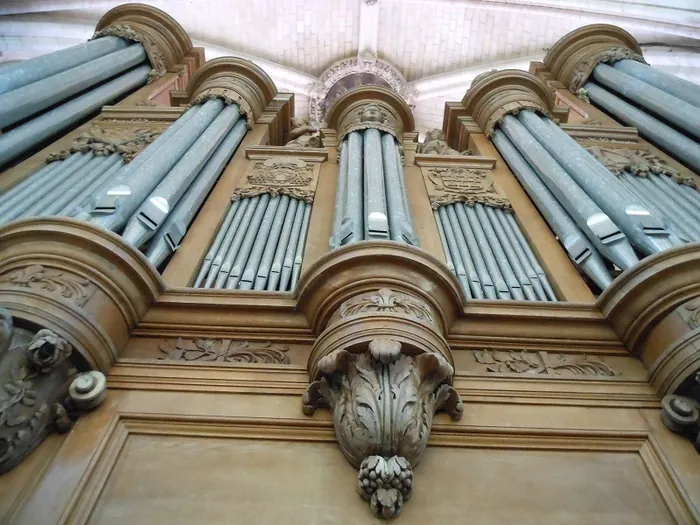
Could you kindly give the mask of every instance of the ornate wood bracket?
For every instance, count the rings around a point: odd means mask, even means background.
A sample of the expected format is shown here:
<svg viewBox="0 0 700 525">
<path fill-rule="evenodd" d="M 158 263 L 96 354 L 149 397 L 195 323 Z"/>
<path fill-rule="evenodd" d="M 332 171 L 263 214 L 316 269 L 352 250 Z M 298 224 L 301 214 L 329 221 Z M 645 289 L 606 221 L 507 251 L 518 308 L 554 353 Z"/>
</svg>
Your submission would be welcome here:
<svg viewBox="0 0 700 525">
<path fill-rule="evenodd" d="M 13 318 L 7 310 L 0 306 L 0 475 L 11 470 L 40 445 L 52 431 L 67 432 L 80 413 L 95 408 L 103 401 L 106 394 L 106 380 L 102 373 L 94 371 L 77 375 L 70 361 L 73 348 L 67 341 L 51 330 L 43 329 L 36 331 L 13 326 Z"/>
</svg>

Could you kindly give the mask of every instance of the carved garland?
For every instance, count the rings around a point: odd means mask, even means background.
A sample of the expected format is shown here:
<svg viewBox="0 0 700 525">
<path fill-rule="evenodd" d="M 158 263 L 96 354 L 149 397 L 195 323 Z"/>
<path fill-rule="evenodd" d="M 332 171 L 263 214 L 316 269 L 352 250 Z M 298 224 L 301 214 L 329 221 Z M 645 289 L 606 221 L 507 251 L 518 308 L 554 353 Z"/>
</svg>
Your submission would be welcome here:
<svg viewBox="0 0 700 525">
<path fill-rule="evenodd" d="M 588 54 L 573 67 L 569 74 L 568 82 L 566 82 L 573 93 L 578 93 L 591 75 L 595 67 L 600 63 L 610 63 L 625 59 L 631 59 L 646 64 L 646 62 L 642 56 L 625 47 L 619 46 L 612 46 L 598 49 Z"/>
<path fill-rule="evenodd" d="M 570 356 L 563 354 L 551 354 L 544 351 L 533 352 L 512 350 L 508 351 L 484 350 L 474 350 L 474 356 L 477 362 L 485 366 L 487 373 L 511 373 L 531 375 L 563 375 L 567 374 L 585 376 L 585 375 L 609 377 L 621 375 L 614 368 L 600 360 L 591 359 L 584 355 L 576 356 Z"/>
<path fill-rule="evenodd" d="M 107 36 L 113 36 L 140 43 L 144 48 L 149 59 L 152 68 L 148 81 L 149 83 L 158 78 L 164 76 L 167 71 L 167 63 L 164 55 L 153 38 L 145 32 L 136 30 L 131 26 L 127 24 L 116 24 L 95 32 L 91 40 Z"/>
<path fill-rule="evenodd" d="M 164 360 L 208 362 L 247 363 L 282 364 L 290 364 L 291 360 L 287 353 L 289 349 L 286 345 L 276 345 L 269 341 L 257 343 L 251 343 L 247 341 L 219 340 L 207 339 L 186 340 L 179 338 L 174 344 L 170 343 L 160 346 L 159 350 L 163 355 L 159 359 Z"/>
<path fill-rule="evenodd" d="M 432 208 L 434 209 L 457 202 L 463 202 L 469 205 L 480 204 L 502 209 L 506 211 L 512 211 L 511 202 L 497 191 L 489 174 L 486 170 L 482 170 L 460 167 L 435 167 L 427 170 L 426 175 L 429 197 Z"/>
<path fill-rule="evenodd" d="M 136 129 L 101 125 L 95 125 L 75 139 L 70 148 L 51 154 L 47 157 L 46 163 L 64 160 L 75 152 L 86 153 L 91 152 L 97 156 L 108 156 L 118 152 L 126 163 L 130 162 L 161 134 L 162 130 L 143 128 Z"/>
<path fill-rule="evenodd" d="M 315 192 L 315 167 L 299 158 L 280 156 L 270 158 L 260 162 L 256 162 L 248 176 L 244 186 L 235 190 L 232 199 L 236 200 L 242 198 L 252 197 L 264 194 L 270 194 L 273 198 L 283 194 L 312 204 Z"/>
</svg>

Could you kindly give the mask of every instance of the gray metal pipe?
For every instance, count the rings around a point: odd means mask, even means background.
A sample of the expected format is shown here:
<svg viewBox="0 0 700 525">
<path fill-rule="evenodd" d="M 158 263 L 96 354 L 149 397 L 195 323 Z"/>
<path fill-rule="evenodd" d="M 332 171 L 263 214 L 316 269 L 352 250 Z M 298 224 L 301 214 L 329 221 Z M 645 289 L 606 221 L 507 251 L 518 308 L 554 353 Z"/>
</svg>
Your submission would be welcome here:
<svg viewBox="0 0 700 525">
<path fill-rule="evenodd" d="M 471 230 L 464 230 L 462 224 L 467 219 L 459 202 L 447 206 L 447 217 L 449 220 L 449 225 L 453 232 L 456 243 L 455 245 L 465 269 L 465 277 L 471 296 L 478 299 L 482 299 L 485 297 L 482 282 L 488 283 L 492 281 L 484 269 L 483 261 L 479 257 L 479 251 L 470 251 L 475 249 L 474 236 Z M 486 275 L 486 279 L 482 279 L 482 275 Z M 478 258 L 477 264 L 474 262 Z M 468 225 L 468 221 L 464 224 Z"/>
<path fill-rule="evenodd" d="M 92 212 L 94 216 L 90 221 L 108 230 L 117 232 L 124 227 L 127 221 L 135 212 L 147 196 L 171 170 L 212 122 L 223 108 L 223 101 L 217 100 L 208 100 L 183 128 L 179 129 L 163 146 L 158 148 L 142 165 L 130 173 L 130 179 L 123 184 L 118 186 L 116 190 L 110 189 L 107 196 L 96 204 Z"/>
<path fill-rule="evenodd" d="M 593 77 L 597 83 L 638 104 L 660 117 L 684 130 L 697 138 L 700 137 L 700 109 L 659 89 L 639 80 L 603 63 L 599 63 L 593 70 Z"/>
<path fill-rule="evenodd" d="M 103 81 L 144 62 L 147 58 L 145 50 L 141 44 L 136 44 L 126 48 L 25 86 L 23 88 L 0 95 L 0 130 L 40 112 L 45 109 L 61 102 Z"/>
<path fill-rule="evenodd" d="M 648 255 L 662 251 L 672 246 L 664 222 L 664 217 L 653 214 L 632 194 L 598 161 L 548 118 L 539 116 L 530 111 L 522 111 L 518 117 L 525 127 L 566 171 L 576 183 L 614 222 L 636 248 Z"/>
<path fill-rule="evenodd" d="M 364 239 L 388 240 L 390 237 L 382 157 L 381 134 L 378 129 L 367 129 L 363 131 L 364 177 Z"/>
<path fill-rule="evenodd" d="M 696 206 L 700 206 L 700 192 L 697 190 L 685 184 L 679 184 L 681 190 L 688 202 L 693 204 Z"/>
<path fill-rule="evenodd" d="M 644 82 L 680 99 L 696 107 L 700 108 L 700 92 L 696 84 L 687 81 L 658 69 L 649 66 L 633 60 L 626 59 L 614 62 L 613 66 L 615 69 Z"/>
<path fill-rule="evenodd" d="M 76 172 L 80 170 L 93 159 L 94 155 L 92 153 L 75 155 L 65 161 L 65 165 L 60 167 L 53 172 L 53 176 L 39 184 L 36 184 L 31 187 L 31 193 L 27 194 L 23 192 L 17 194 L 3 206 L 3 211 L 0 215 L 0 223 L 8 222 L 21 216 L 26 215 L 27 211 L 39 200 L 53 191 Z"/>
<path fill-rule="evenodd" d="M 80 194 L 84 190 L 97 180 L 114 166 L 120 164 L 121 158 L 120 154 L 115 153 L 109 156 L 97 157 L 95 165 L 91 169 L 80 176 L 77 176 L 70 180 L 65 181 L 63 185 L 62 192 L 51 201 L 48 202 L 45 207 L 41 208 L 36 212 L 36 216 L 49 216 L 58 214 L 64 207 L 75 203 Z"/>
<path fill-rule="evenodd" d="M 457 203 L 447 206 L 454 209 L 463 238 L 458 240 L 463 240 L 467 247 L 468 253 L 482 291 L 477 294 L 475 278 L 471 276 L 467 266 L 467 273 L 472 291 L 476 298 L 497 299 L 498 295 L 493 277 L 490 272 L 484 260 L 476 240 L 476 235 L 473 230 L 472 226 L 466 215 L 465 208 L 461 203 Z"/>
<path fill-rule="evenodd" d="M 332 234 L 329 243 L 331 249 L 335 249 L 341 245 L 341 226 L 345 212 L 346 196 L 348 181 L 348 150 L 347 139 L 340 146 L 340 159 L 338 175 L 336 187 L 336 194 Z"/>
<path fill-rule="evenodd" d="M 272 219 L 279 203 L 279 198 L 272 199 L 269 194 L 262 194 L 248 228 L 246 230 L 245 235 L 232 265 L 226 284 L 226 289 L 234 289 L 239 288 L 244 271 L 248 269 L 246 264 L 252 256 L 251 252 L 255 250 L 256 254 L 264 248 L 264 241 L 272 224 Z M 257 243 L 255 242 L 259 235 L 261 240 Z"/>
<path fill-rule="evenodd" d="M 700 212 L 700 193 L 686 185 L 674 181 L 667 175 L 658 174 L 651 176 L 684 202 L 687 206 L 696 211 Z M 692 193 L 685 193 L 685 189 L 691 190 Z"/>
<path fill-rule="evenodd" d="M 252 290 L 254 285 L 255 279 L 270 237 L 275 224 L 275 220 L 278 216 L 277 212 L 283 201 L 282 197 L 281 196 L 271 197 L 266 208 L 261 221 L 255 232 L 247 260 L 242 260 L 242 270 L 237 287 L 243 290 Z M 234 264 L 230 277 L 238 277 L 236 265 Z M 241 251 L 247 250 L 247 245 L 244 240 Z"/>
<path fill-rule="evenodd" d="M 247 133 L 247 127 L 245 119 L 240 119 L 214 152 L 180 200 L 151 240 L 146 256 L 156 267 L 161 265 L 168 257 L 178 249 L 190 225 L 202 204 Z"/>
<path fill-rule="evenodd" d="M 658 176 L 644 177 L 643 183 L 656 198 L 659 194 L 659 192 L 667 197 L 679 211 L 681 210 L 691 218 L 694 227 L 700 226 L 700 208 L 687 204 L 685 200 L 681 197 L 678 194 L 673 186 L 670 187 L 663 184 Z"/>
<path fill-rule="evenodd" d="M 411 244 L 415 246 L 419 246 L 419 241 L 415 233 L 415 230 L 413 225 L 412 216 L 405 179 L 405 174 L 403 168 L 403 160 L 400 153 L 398 143 L 395 146 L 395 155 L 397 159 L 397 165 L 399 172 L 399 178 L 405 217 L 407 230 L 410 232 L 410 236 L 412 240 Z"/>
<path fill-rule="evenodd" d="M 109 183 L 124 165 L 124 162 L 119 155 L 118 161 L 105 172 L 86 187 L 73 199 L 60 210 L 56 214 L 60 216 L 71 216 L 75 217 L 79 214 L 83 213 L 90 204 L 92 196 L 100 190 L 104 186 Z"/>
<path fill-rule="evenodd" d="M 304 213 L 299 236 L 296 247 L 292 273 L 291 278 L 290 290 L 294 290 L 300 275 L 306 241 L 310 219 L 311 211 L 311 204 L 307 203 L 304 203 Z"/>
<path fill-rule="evenodd" d="M 453 209 L 446 206 L 440 206 L 437 211 L 446 239 L 446 243 L 449 248 L 449 252 L 453 252 L 452 258 L 454 265 L 454 272 L 463 289 L 466 296 L 471 298 L 473 294 L 471 292 L 469 278 L 468 280 L 465 264 L 465 259 L 466 245 L 463 239 L 457 239 L 458 232 L 461 232 Z"/>
<path fill-rule="evenodd" d="M 152 238 L 168 217 L 184 194 L 237 121 L 241 113 L 235 104 L 222 109 L 211 123 L 201 134 L 181 158 L 149 194 L 130 218 L 122 234 L 123 239 L 138 248 Z"/>
<path fill-rule="evenodd" d="M 642 137 L 653 143 L 696 171 L 700 171 L 700 145 L 688 137 L 672 128 L 661 121 L 621 99 L 593 82 L 589 82 L 584 85 L 590 99 L 594 104 L 620 120 L 627 125 L 636 127 Z"/>
<path fill-rule="evenodd" d="M 343 147 L 348 147 L 348 167 L 346 191 L 346 200 L 343 218 L 341 224 L 340 246 L 354 243 L 363 239 L 363 140 L 363 136 L 358 131 L 354 131 L 349 134 Z"/>
<path fill-rule="evenodd" d="M 0 136 L 0 166 L 4 165 L 11 161 L 55 134 L 60 132 L 98 111 L 106 104 L 112 102 L 123 95 L 143 85 L 147 82 L 151 69 L 149 65 L 143 65 L 121 75 L 114 79 L 70 100 L 59 106 L 19 126 Z"/>
<path fill-rule="evenodd" d="M 388 133 L 382 133 L 381 140 L 381 152 L 386 193 L 386 203 L 388 211 L 390 239 L 394 241 L 414 244 L 413 233 L 410 229 L 405 213 L 405 206 L 402 188 L 401 187 L 403 177 L 397 164 L 396 145 L 394 137 Z"/>
<path fill-rule="evenodd" d="M 509 243 L 497 220 L 492 220 L 486 210 L 495 211 L 489 206 L 485 206 L 481 204 L 476 204 L 474 208 L 485 233 L 490 242 L 491 247 L 502 274 L 504 277 L 514 299 L 526 300 L 537 300 L 531 284 Z M 497 211 L 502 213 L 502 209 Z"/>
<path fill-rule="evenodd" d="M 221 258 L 221 262 L 219 262 L 219 254 L 215 259 L 210 272 L 210 278 L 207 279 L 207 287 L 209 287 L 214 278 L 216 283 L 213 288 L 224 288 L 231 271 L 232 266 L 238 254 L 241 245 L 249 228 L 252 219 L 255 214 L 256 210 L 260 205 L 260 195 L 255 197 L 243 199 L 244 203 L 241 203 L 240 216 L 236 217 L 224 242 L 220 250 Z M 218 262 L 218 272 L 212 275 Z M 265 201 L 263 208 L 268 204 Z"/>
<path fill-rule="evenodd" d="M 284 219 L 284 223 L 270 269 L 270 276 L 267 282 L 266 290 L 271 291 L 277 291 L 279 286 L 285 253 L 290 243 L 294 221 L 297 211 L 297 207 L 303 208 L 303 203 L 297 199 L 291 198 Z M 303 218 L 303 210 L 300 216 Z"/>
<path fill-rule="evenodd" d="M 131 44 L 125 40 L 111 35 L 27 60 L 6 66 L 0 72 L 0 94 L 9 92 L 80 65 L 125 48 Z"/>
<path fill-rule="evenodd" d="M 305 204 L 300 202 L 297 208 L 292 227 L 292 231 L 289 242 L 285 251 L 280 278 L 279 287 L 279 291 L 285 291 L 291 289 L 290 284 L 293 271 L 297 245 L 301 236 L 301 232 L 305 214 Z"/>
<path fill-rule="evenodd" d="M 38 170 L 3 192 L 0 196 L 0 213 L 2 213 L 3 208 L 7 202 L 11 199 L 19 198 L 20 200 L 24 197 L 16 197 L 30 194 L 33 186 L 40 184 L 54 176 L 52 174 L 56 168 L 69 160 L 68 158 L 62 161 L 47 163 Z"/>
<path fill-rule="evenodd" d="M 601 289 L 605 289 L 612 281 L 604 262 L 595 248 L 568 213 L 562 205 L 539 177 L 515 146 L 501 130 L 496 129 L 492 138 L 495 146 L 508 164 L 511 170 L 535 204 L 549 226 L 557 236 L 569 256 Z M 520 243 L 521 247 L 540 277 L 544 276 L 544 272 L 519 229 L 515 220 L 510 214 L 506 214 L 506 218 L 514 235 Z M 543 289 L 547 287 L 542 283 Z"/>
<path fill-rule="evenodd" d="M 212 266 L 214 258 L 218 254 L 224 238 L 230 230 L 230 227 L 237 212 L 241 204 L 242 200 L 237 200 L 232 202 L 221 224 L 218 229 L 214 239 L 211 244 L 200 267 L 200 269 L 194 281 L 193 286 L 197 288 L 201 287 Z"/>
<path fill-rule="evenodd" d="M 449 270 L 456 275 L 457 274 L 455 266 L 452 258 L 450 249 L 446 238 L 446 234 L 442 224 L 442 220 L 440 217 L 438 210 L 434 209 L 433 213 L 438 231 L 446 261 L 446 264 Z"/>
<path fill-rule="evenodd" d="M 540 178 L 563 206 L 597 249 L 621 268 L 626 269 L 637 263 L 638 259 L 627 239 L 619 228 L 571 178 L 568 174 L 520 122 L 519 120 L 511 115 L 506 115 L 500 125 L 502 129 L 513 144 L 527 160 L 529 165 L 534 169 Z"/>
<path fill-rule="evenodd" d="M 269 277 L 274 256 L 277 250 L 280 237 L 290 200 L 287 195 L 279 197 L 279 203 L 272 221 L 272 225 L 267 236 L 262 255 L 257 264 L 257 268 L 253 268 L 254 274 L 254 282 L 250 288 L 244 288 L 241 285 L 241 289 L 265 290 Z M 242 283 L 247 281 L 246 276 L 247 271 L 244 271 Z M 248 264 L 251 265 L 252 256 Z"/>
<path fill-rule="evenodd" d="M 507 243 L 517 258 L 527 277 L 530 283 L 530 287 L 538 300 L 545 301 L 550 300 L 544 290 L 537 272 L 530 262 L 528 257 L 523 250 L 505 217 L 506 212 L 498 212 L 488 206 L 486 210 L 492 220 L 493 224 L 498 224 L 501 230 L 506 237 Z M 523 290 L 529 288 L 524 285 Z"/>
</svg>

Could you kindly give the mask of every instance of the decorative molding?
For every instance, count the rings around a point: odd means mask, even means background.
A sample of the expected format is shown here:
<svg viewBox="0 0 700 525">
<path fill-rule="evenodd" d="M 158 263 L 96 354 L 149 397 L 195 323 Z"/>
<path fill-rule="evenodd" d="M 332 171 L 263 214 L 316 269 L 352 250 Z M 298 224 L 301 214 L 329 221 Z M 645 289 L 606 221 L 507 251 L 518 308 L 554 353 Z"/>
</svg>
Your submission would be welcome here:
<svg viewBox="0 0 700 525">
<path fill-rule="evenodd" d="M 358 87 L 371 85 L 385 87 L 391 90 L 403 99 L 410 108 L 414 108 L 417 95 L 417 91 L 411 87 L 403 76 L 397 69 L 387 62 L 370 55 L 365 54 L 335 62 L 321 74 L 318 80 L 312 84 L 309 94 L 309 111 L 311 119 L 319 123 L 320 127 L 325 127 L 327 114 L 337 99 L 349 91 Z"/>
<path fill-rule="evenodd" d="M 549 68 L 552 75 L 566 86 L 572 93 L 577 94 L 589 78 L 595 66 L 602 62 L 609 63 L 624 59 L 630 59 L 645 63 L 640 47 L 633 36 L 618 27 L 606 24 L 594 24 L 579 28 L 567 34 L 555 43 L 544 58 L 544 64 Z"/>
<path fill-rule="evenodd" d="M 609 365 L 598 359 L 592 359 L 584 355 L 555 354 L 542 351 L 537 352 L 521 350 L 498 351 L 486 349 L 482 350 L 474 350 L 474 357 L 479 364 L 485 365 L 486 372 L 500 374 L 509 373 L 535 375 L 548 375 L 559 376 L 564 375 L 607 377 L 620 376 L 619 372 Z"/>
<path fill-rule="evenodd" d="M 313 203 L 317 179 L 317 164 L 308 163 L 299 158 L 287 156 L 274 156 L 263 161 L 255 162 L 247 176 L 245 185 L 235 190 L 232 199 L 246 198 L 264 194 L 269 194 L 274 197 L 281 195 L 286 195 L 309 203 Z"/>
<path fill-rule="evenodd" d="M 107 120 L 102 120 L 98 124 L 94 124 L 85 132 L 75 139 L 69 149 L 50 154 L 47 158 L 47 163 L 63 160 L 76 152 L 85 153 L 91 152 L 97 156 L 108 156 L 117 152 L 126 163 L 130 162 L 161 134 L 164 129 L 153 129 L 149 127 L 143 127 L 116 125 Z M 145 120 L 141 122 L 149 122 Z"/>
<path fill-rule="evenodd" d="M 352 132 L 367 129 L 376 129 L 392 135 L 399 141 L 403 131 L 400 129 L 398 120 L 389 109 L 378 103 L 372 101 L 368 101 L 355 107 L 353 112 L 347 114 L 343 120 L 342 127 L 338 130 L 340 143 L 345 136 Z"/>
<path fill-rule="evenodd" d="M 382 288 L 374 292 L 364 294 L 350 299 L 342 304 L 339 310 L 339 318 L 344 319 L 365 313 L 397 313 L 424 323 L 435 325 L 435 319 L 429 306 L 424 302 L 409 295 L 386 288 Z"/>
<path fill-rule="evenodd" d="M 0 475 L 16 466 L 38 446 L 53 431 L 64 432 L 70 429 L 81 410 L 95 408 L 104 398 L 106 391 L 106 380 L 100 372 L 91 372 L 87 378 L 83 375 L 76 377 L 67 389 L 68 380 L 76 373 L 69 360 L 73 350 L 70 344 L 51 330 L 41 329 L 34 334 L 26 329 L 12 328 L 12 318 L 5 309 L 0 308 L 0 317 L 3 321 L 4 328 L 0 336 L 0 349 L 4 349 L 0 355 Z"/>
<path fill-rule="evenodd" d="M 168 69 L 164 54 L 153 37 L 147 31 L 142 28 L 136 29 L 127 24 L 115 24 L 95 32 L 91 40 L 107 36 L 115 36 L 132 42 L 136 42 L 141 44 L 145 50 L 152 68 L 149 78 L 149 83 L 156 79 L 165 75 Z"/>
<path fill-rule="evenodd" d="M 417 144 L 416 153 L 421 154 L 448 155 L 463 155 L 468 156 L 473 154 L 468 150 L 460 152 L 450 147 L 449 146 L 446 141 L 444 132 L 440 129 L 430 129 L 426 132 L 424 142 Z"/>
<path fill-rule="evenodd" d="M 165 354 L 158 359 L 193 362 L 259 363 L 268 364 L 278 364 L 287 365 L 292 363 L 288 354 L 289 346 L 274 344 L 270 341 L 262 342 L 237 341 L 224 339 L 220 340 L 210 339 L 187 339 L 178 338 L 175 343 L 170 342 L 159 346 L 160 352 Z"/>
<path fill-rule="evenodd" d="M 454 372 L 452 366 L 440 355 L 429 353 L 414 355 L 403 355 L 401 343 L 392 339 L 376 338 L 370 342 L 366 351 L 356 354 L 340 348 L 318 361 L 318 373 L 302 397 L 304 414 L 311 415 L 318 407 L 328 407 L 333 413 L 333 422 L 340 447 L 347 460 L 358 470 L 358 490 L 363 499 L 367 500 L 374 515 L 386 519 L 395 517 L 401 512 L 403 504 L 411 497 L 413 472 L 426 447 L 432 424 L 433 415 L 438 411 L 447 411 L 455 421 L 461 418 L 463 409 L 459 395 L 450 385 Z"/>
<path fill-rule="evenodd" d="M 58 270 L 35 264 L 13 270 L 0 276 L 0 285 L 5 284 L 13 287 L 40 290 L 56 294 L 79 307 L 84 306 L 94 292 L 95 287 L 89 280 Z"/>
<path fill-rule="evenodd" d="M 496 189 L 489 171 L 481 169 L 475 169 L 456 166 L 422 168 L 430 202 L 433 209 L 458 202 L 463 202 L 469 205 L 480 204 L 511 211 L 511 202 Z"/>
</svg>

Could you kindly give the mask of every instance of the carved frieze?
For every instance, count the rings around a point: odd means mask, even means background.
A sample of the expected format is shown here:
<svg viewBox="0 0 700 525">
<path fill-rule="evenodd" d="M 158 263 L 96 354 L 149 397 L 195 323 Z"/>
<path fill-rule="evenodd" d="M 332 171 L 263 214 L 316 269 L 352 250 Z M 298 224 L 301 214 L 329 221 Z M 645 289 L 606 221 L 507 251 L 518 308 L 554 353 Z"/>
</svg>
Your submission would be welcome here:
<svg viewBox="0 0 700 525">
<path fill-rule="evenodd" d="M 338 317 L 344 319 L 361 314 L 372 313 L 396 313 L 415 320 L 433 325 L 435 324 L 435 318 L 429 306 L 424 302 L 409 295 L 386 288 L 352 298 L 342 304 L 339 310 Z"/>
<path fill-rule="evenodd" d="M 103 120 L 96 124 L 92 125 L 90 129 L 75 139 L 69 149 L 50 154 L 47 158 L 47 162 L 51 162 L 63 160 L 77 152 L 86 153 L 91 152 L 97 156 L 108 156 L 115 153 L 119 153 L 125 162 L 130 162 L 163 132 L 165 128 L 161 123 L 150 126 L 147 120 L 128 122 L 122 121 L 118 124 L 112 121 Z"/>
<path fill-rule="evenodd" d="M 114 24 L 98 31 L 93 35 L 92 39 L 108 36 L 115 36 L 133 42 L 137 42 L 141 44 L 145 50 L 152 68 L 149 82 L 164 75 L 167 71 L 167 65 L 165 56 L 163 52 L 159 47 L 154 37 L 147 31 L 139 28 L 135 28 L 127 24 Z"/>
<path fill-rule="evenodd" d="M 63 432 L 69 430 L 80 411 L 94 408 L 103 400 L 106 392 L 106 381 L 100 372 L 88 372 L 74 377 L 76 373 L 69 359 L 73 351 L 72 345 L 50 330 L 40 329 L 35 333 L 25 328 L 13 328 L 13 320 L 8 311 L 0 307 L 0 475 L 12 469 L 41 444 L 45 437 L 54 431 Z"/>
<path fill-rule="evenodd" d="M 498 351 L 486 350 L 475 350 L 474 355 L 476 362 L 484 366 L 485 371 L 489 373 L 501 374 L 508 373 L 531 375 L 552 375 L 556 376 L 565 375 L 605 377 L 611 377 L 621 375 L 613 367 L 599 359 L 594 359 L 584 355 L 555 354 L 542 351 Z"/>
<path fill-rule="evenodd" d="M 446 155 L 471 155 L 471 151 L 467 150 L 460 152 L 448 146 L 446 141 L 444 132 L 440 129 L 431 129 L 426 132 L 424 142 L 417 144 L 416 153 L 423 154 Z"/>
<path fill-rule="evenodd" d="M 0 276 L 0 285 L 7 285 L 13 287 L 40 290 L 54 294 L 80 307 L 87 302 L 95 291 L 95 286 L 88 280 L 63 271 L 35 264 L 10 271 Z"/>
<path fill-rule="evenodd" d="M 274 156 L 264 160 L 255 162 L 247 175 L 245 184 L 234 191 L 233 200 L 265 194 L 269 194 L 273 196 L 284 195 L 311 203 L 314 197 L 318 175 L 318 163 L 311 163 L 292 156 Z"/>
<path fill-rule="evenodd" d="M 444 167 L 422 168 L 431 205 L 435 209 L 441 206 L 452 204 L 456 202 L 463 202 L 470 205 L 481 204 L 506 210 L 511 210 L 510 201 L 495 188 L 494 183 L 488 170 L 476 169 L 459 166 L 448 166 Z"/>
<path fill-rule="evenodd" d="M 160 346 L 159 350 L 163 354 L 160 359 L 167 360 L 194 362 L 256 363 L 271 364 L 290 364 L 291 362 L 288 352 L 289 348 L 285 345 L 274 344 L 270 341 L 264 342 L 252 342 L 244 341 L 204 339 L 185 339 L 179 338 L 173 343 L 168 343 Z"/>
<path fill-rule="evenodd" d="M 335 430 L 340 447 L 347 460 L 358 470 L 358 491 L 362 498 L 368 501 L 372 512 L 378 517 L 388 519 L 397 516 L 412 493 L 413 469 L 419 461 L 427 444 L 434 414 L 441 410 L 448 413 L 456 420 L 461 418 L 463 408 L 457 392 L 449 385 L 455 370 L 441 355 L 430 353 L 411 355 L 402 354 L 402 345 L 396 340 L 378 338 L 371 341 L 363 353 L 352 353 L 344 349 L 339 349 L 321 359 L 318 364 L 318 373 L 303 396 L 303 410 L 308 416 L 321 406 L 332 410 Z"/>
</svg>

